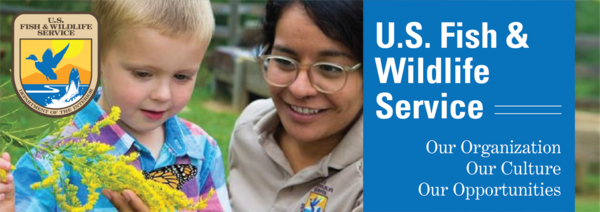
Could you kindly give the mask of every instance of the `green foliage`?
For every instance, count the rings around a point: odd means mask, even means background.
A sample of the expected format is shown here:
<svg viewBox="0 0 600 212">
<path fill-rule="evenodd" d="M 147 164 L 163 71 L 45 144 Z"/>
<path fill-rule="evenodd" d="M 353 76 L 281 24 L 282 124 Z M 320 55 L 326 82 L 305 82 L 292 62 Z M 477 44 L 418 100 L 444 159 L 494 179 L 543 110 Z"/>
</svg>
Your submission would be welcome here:
<svg viewBox="0 0 600 212">
<path fill-rule="evenodd" d="M 587 198 L 580 197 L 576 197 L 575 200 L 575 211 L 578 212 L 596 212 L 600 211 L 600 202 L 598 201 L 598 197 L 585 197 Z"/>
<path fill-rule="evenodd" d="M 584 50 L 580 49 L 576 49 L 575 52 L 575 62 L 578 63 L 598 66 L 600 63 L 600 50 L 598 49 L 590 49 Z"/>
<path fill-rule="evenodd" d="M 5 52 L 4 59 L 3 57 L 1 61 L 0 59 L 0 82 L 3 81 L 2 77 L 9 77 L 10 75 L 9 71 L 7 70 L 11 69 L 11 63 L 12 59 L 11 50 L 11 43 L 9 42 L 0 42 L 0 50 L 4 50 Z"/>
<path fill-rule="evenodd" d="M 597 78 L 576 78 L 575 83 L 575 97 L 578 98 L 587 98 L 598 99 L 600 96 L 600 83 L 599 83 Z"/>
<path fill-rule="evenodd" d="M 575 1 L 575 34 L 587 34 L 600 35 L 600 1 L 594 0 L 596 1 Z"/>
<path fill-rule="evenodd" d="M 20 157 L 27 150 L 23 148 L 19 148 L 20 144 L 15 141 L 15 137 L 26 141 L 27 142 L 35 143 L 59 128 L 55 124 L 61 119 L 46 118 L 35 113 L 26 108 L 16 96 L 9 77 L 4 77 L 0 74 L 0 133 L 0 153 L 5 151 L 11 154 L 11 161 L 14 165 Z"/>
</svg>

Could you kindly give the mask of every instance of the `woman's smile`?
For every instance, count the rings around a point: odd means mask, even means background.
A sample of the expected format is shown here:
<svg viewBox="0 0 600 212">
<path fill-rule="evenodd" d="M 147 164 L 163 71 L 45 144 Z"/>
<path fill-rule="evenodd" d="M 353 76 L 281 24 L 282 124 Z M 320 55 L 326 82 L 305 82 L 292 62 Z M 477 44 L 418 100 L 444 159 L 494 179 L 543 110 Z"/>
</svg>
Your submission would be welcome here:
<svg viewBox="0 0 600 212">
<path fill-rule="evenodd" d="M 296 122 L 303 123 L 308 123 L 318 121 L 320 117 L 323 117 L 327 111 L 327 109 L 319 109 L 307 107 L 297 106 L 288 104 L 288 108 L 287 112 L 292 120 Z"/>
</svg>

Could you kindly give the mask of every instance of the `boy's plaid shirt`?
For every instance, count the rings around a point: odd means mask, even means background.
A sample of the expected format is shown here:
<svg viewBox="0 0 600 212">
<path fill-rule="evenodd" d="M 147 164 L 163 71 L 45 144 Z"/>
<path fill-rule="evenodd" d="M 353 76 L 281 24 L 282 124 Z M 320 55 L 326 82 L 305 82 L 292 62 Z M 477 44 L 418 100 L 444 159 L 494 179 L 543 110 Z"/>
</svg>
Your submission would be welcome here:
<svg viewBox="0 0 600 212">
<path fill-rule="evenodd" d="M 202 211 L 231 211 L 226 185 L 221 151 L 214 139 L 198 126 L 175 116 L 165 121 L 165 142 L 160 152 L 159 158 L 155 160 L 147 149 L 117 125 L 103 128 L 100 135 L 90 135 L 87 140 L 103 142 L 116 148 L 109 153 L 116 155 L 122 155 L 137 151 L 141 156 L 131 164 L 137 168 L 148 172 L 164 166 L 176 164 L 192 164 L 198 168 L 197 176 L 184 184 L 182 190 L 188 197 L 198 201 L 200 197 L 205 197 L 212 187 L 216 193 L 208 200 L 208 207 Z M 26 154 L 17 162 L 17 168 L 13 173 L 15 181 L 16 197 L 16 211 L 60 211 L 50 189 L 33 190 L 29 187 L 32 183 L 42 181 L 34 165 L 34 161 L 41 167 L 50 172 L 52 167 L 49 162 L 39 158 L 33 159 Z M 100 95 L 99 93 L 90 104 L 76 114 L 71 124 L 64 129 L 63 135 L 67 135 L 77 131 L 87 123 L 94 123 L 108 116 L 96 102 Z M 69 178 L 71 183 L 79 187 L 77 195 L 82 202 L 86 203 L 88 193 L 85 185 L 81 184 L 81 175 L 72 171 L 71 167 L 65 164 L 64 170 L 69 171 Z M 101 195 L 92 211 L 117 211 L 107 198 Z"/>
</svg>

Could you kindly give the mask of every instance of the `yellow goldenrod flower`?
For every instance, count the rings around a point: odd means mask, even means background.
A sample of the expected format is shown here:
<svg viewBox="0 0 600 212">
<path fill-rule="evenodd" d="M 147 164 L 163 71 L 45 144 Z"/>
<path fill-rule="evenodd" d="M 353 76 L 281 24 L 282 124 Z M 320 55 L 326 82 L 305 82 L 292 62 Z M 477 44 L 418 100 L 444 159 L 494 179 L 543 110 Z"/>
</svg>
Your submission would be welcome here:
<svg viewBox="0 0 600 212">
<path fill-rule="evenodd" d="M 169 186 L 152 180 L 147 180 L 143 174 L 133 166 L 129 164 L 139 157 L 138 153 L 134 152 L 126 156 L 114 156 L 107 153 L 115 148 L 99 142 L 90 141 L 86 140 L 91 133 L 98 134 L 103 127 L 114 125 L 119 120 L 121 110 L 117 107 L 112 107 L 110 115 L 91 126 L 87 123 L 77 132 L 71 134 L 71 139 L 59 146 L 48 147 L 47 149 L 55 150 L 63 154 L 49 153 L 51 164 L 51 173 L 43 174 L 43 180 L 31 185 L 31 189 L 53 188 L 57 203 L 62 210 L 71 211 L 90 211 L 101 195 L 96 191 L 104 188 L 119 192 L 126 190 L 132 190 L 149 206 L 150 211 L 200 210 L 207 206 L 208 199 L 215 193 L 213 188 L 206 197 L 199 199 L 198 204 L 188 198 L 184 193 Z M 73 171 L 80 173 L 82 178 L 81 183 L 86 186 L 88 192 L 87 201 L 84 205 L 77 197 L 78 187 L 70 183 L 66 177 L 61 177 L 61 169 L 65 163 L 72 167 Z M 63 175 L 68 174 L 63 171 Z"/>
<path fill-rule="evenodd" d="M 1 169 L 0 170 L 0 181 L 2 182 L 6 182 L 6 178 L 8 173 L 5 170 Z M 11 170 L 15 170 L 15 166 L 13 165 L 11 165 Z"/>
</svg>

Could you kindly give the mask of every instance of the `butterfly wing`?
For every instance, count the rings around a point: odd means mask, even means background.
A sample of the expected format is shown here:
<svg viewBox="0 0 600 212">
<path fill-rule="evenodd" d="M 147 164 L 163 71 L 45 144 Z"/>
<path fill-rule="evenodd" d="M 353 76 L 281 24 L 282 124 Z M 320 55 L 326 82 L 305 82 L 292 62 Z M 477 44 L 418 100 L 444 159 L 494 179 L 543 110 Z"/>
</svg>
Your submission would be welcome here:
<svg viewBox="0 0 600 212">
<path fill-rule="evenodd" d="M 161 183 L 166 184 L 175 189 L 180 189 L 180 181 L 171 169 L 165 169 L 161 170 L 155 170 L 151 172 L 148 174 L 148 178 L 157 182 Z"/>
<path fill-rule="evenodd" d="M 150 172 L 146 176 L 147 179 L 150 179 L 160 183 L 166 184 L 175 189 L 181 190 L 182 186 L 191 179 L 196 176 L 197 172 L 197 168 L 195 166 L 187 164 L 176 164 L 174 165 L 166 166 Z"/>
</svg>

